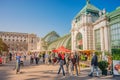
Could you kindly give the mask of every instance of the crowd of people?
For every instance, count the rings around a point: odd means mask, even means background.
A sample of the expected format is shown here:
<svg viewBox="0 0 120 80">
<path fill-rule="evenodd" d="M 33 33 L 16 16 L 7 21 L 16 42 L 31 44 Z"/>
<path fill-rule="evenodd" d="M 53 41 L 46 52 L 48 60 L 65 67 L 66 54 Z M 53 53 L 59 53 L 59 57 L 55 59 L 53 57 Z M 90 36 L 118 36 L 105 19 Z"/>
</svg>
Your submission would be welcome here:
<svg viewBox="0 0 120 80">
<path fill-rule="evenodd" d="M 60 74 L 60 73 L 62 69 L 62 73 L 64 77 L 66 74 L 74 75 L 78 76 L 80 72 L 80 65 L 82 57 L 84 56 L 84 60 L 87 61 L 88 57 L 85 53 L 85 55 L 76 51 L 74 52 L 68 52 L 70 53 L 65 52 L 61 52 L 53 53 L 55 52 L 48 53 L 47 51 L 41 54 L 40 52 L 40 54 L 36 52 L 33 53 L 29 56 L 31 56 L 30 59 L 30 63 L 33 64 L 34 60 L 37 65 L 39 60 L 40 60 L 45 64 L 54 64 L 52 65 L 56 64 L 60 64 L 59 65 L 58 73 L 56 74 Z M 93 52 L 91 59 L 91 70 L 90 74 L 87 75 L 91 77 L 92 77 L 95 70 L 96 73 L 96 76 L 99 77 L 98 62 L 98 56 L 94 53 Z"/>
<path fill-rule="evenodd" d="M 16 74 L 19 73 L 20 73 L 20 66 L 23 66 L 24 64 L 24 60 L 26 60 L 27 53 L 23 52 L 7 52 L 2 54 L 1 53 L 0 58 L 1 64 L 5 64 L 12 61 L 15 61 L 15 68 L 14 66 L 13 70 L 16 70 Z"/>
<path fill-rule="evenodd" d="M 79 65 L 80 58 L 80 54 L 76 52 L 72 53 L 58 52 L 60 53 L 48 53 L 46 50 L 46 52 L 42 54 L 38 54 L 37 52 L 34 52 L 30 54 L 30 64 L 33 64 L 35 60 L 35 62 L 37 65 L 39 60 L 40 60 L 45 64 L 54 64 L 52 65 L 57 64 L 61 65 L 60 66 L 59 70 L 58 71 L 58 75 L 61 71 L 62 70 L 64 77 L 65 75 L 65 73 L 70 73 L 72 76 L 75 70 L 77 77 L 80 71 L 80 63 Z M 64 68 L 65 66 L 65 70 Z"/>
<path fill-rule="evenodd" d="M 49 64 L 54 65 L 59 64 L 59 68 L 57 74 L 61 74 L 60 73 L 62 69 L 62 73 L 64 77 L 67 74 L 72 75 L 76 75 L 77 77 L 80 73 L 80 65 L 83 54 L 76 51 L 72 52 L 57 52 L 57 53 L 45 51 L 44 53 L 36 52 L 32 52 L 28 54 L 26 53 L 18 53 L 20 52 L 14 53 L 9 53 L 8 57 L 9 59 L 9 61 L 16 60 L 15 67 L 16 73 L 19 73 L 20 71 L 20 67 L 24 65 L 24 61 L 25 61 L 27 56 L 29 56 L 30 65 L 34 64 L 38 65 L 39 63 L 39 62 L 47 65 L 51 65 Z M 93 55 L 91 59 L 91 70 L 90 74 L 87 75 L 92 77 L 95 69 L 96 73 L 96 76 L 99 76 L 98 65 L 98 59 L 97 55 L 93 53 Z M 85 54 L 84 56 L 86 61 L 88 58 Z"/>
</svg>

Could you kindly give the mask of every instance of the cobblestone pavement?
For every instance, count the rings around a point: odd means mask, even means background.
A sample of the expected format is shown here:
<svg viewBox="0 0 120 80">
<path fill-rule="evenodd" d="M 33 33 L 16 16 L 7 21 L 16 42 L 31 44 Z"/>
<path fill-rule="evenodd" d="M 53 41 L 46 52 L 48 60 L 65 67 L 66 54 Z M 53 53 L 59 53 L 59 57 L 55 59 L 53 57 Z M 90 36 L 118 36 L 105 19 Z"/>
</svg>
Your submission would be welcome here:
<svg viewBox="0 0 120 80">
<path fill-rule="evenodd" d="M 71 76 L 68 74 L 67 73 L 65 77 L 62 76 L 62 73 L 58 75 L 57 74 L 57 70 L 58 72 L 59 65 L 47 65 L 39 63 L 39 65 L 34 65 L 36 64 L 31 65 L 30 66 L 28 61 L 25 61 L 25 63 L 24 67 L 21 68 L 21 73 L 17 74 L 15 74 L 14 65 L 15 62 L 13 61 L 11 62 L 10 62 L 4 65 L 0 65 L 0 80 L 120 80 L 120 77 L 114 77 L 114 79 L 111 75 L 105 76 L 100 75 L 100 77 L 89 77 L 88 74 L 90 71 L 90 69 L 82 69 L 79 75 L 80 76 Z"/>
</svg>

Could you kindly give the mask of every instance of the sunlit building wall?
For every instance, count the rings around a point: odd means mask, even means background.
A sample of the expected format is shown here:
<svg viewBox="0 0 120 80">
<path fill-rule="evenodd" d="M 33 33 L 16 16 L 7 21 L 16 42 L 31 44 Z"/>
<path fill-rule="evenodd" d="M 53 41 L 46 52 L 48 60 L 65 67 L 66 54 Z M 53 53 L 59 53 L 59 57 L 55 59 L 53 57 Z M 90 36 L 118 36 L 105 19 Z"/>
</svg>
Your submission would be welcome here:
<svg viewBox="0 0 120 80">
<path fill-rule="evenodd" d="M 9 48 L 9 51 L 28 51 L 33 50 L 37 48 L 38 37 L 34 34 L 23 33 L 13 32 L 5 32 L 1 31 L 0 34 L 0 38 L 2 38 L 2 40 L 6 43 Z"/>
<path fill-rule="evenodd" d="M 94 50 L 107 51 L 111 51 L 112 48 L 120 48 L 120 7 L 119 7 L 115 10 L 109 13 L 107 13 L 105 9 L 101 10 L 96 7 L 89 2 L 86 3 L 86 4 L 74 18 L 72 22 L 71 35 L 71 42 L 72 46 L 71 47 L 72 51 L 74 51 L 78 49 L 87 50 Z M 78 36 L 82 36 L 82 38 L 78 40 L 77 39 L 78 34 L 81 34 Z M 83 48 L 78 47 L 78 46 L 82 46 Z M 81 40 L 81 44 L 80 42 Z"/>
</svg>

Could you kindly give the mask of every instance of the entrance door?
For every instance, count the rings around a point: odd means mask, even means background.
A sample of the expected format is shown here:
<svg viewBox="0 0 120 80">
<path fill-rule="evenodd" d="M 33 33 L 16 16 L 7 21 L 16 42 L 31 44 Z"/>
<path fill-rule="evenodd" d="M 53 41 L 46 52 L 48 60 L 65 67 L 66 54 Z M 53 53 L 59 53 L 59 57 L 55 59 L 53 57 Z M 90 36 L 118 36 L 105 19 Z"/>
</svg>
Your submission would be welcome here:
<svg viewBox="0 0 120 80">
<path fill-rule="evenodd" d="M 82 34 L 79 32 L 76 37 L 76 48 L 79 49 L 83 50 L 83 45 Z"/>
</svg>

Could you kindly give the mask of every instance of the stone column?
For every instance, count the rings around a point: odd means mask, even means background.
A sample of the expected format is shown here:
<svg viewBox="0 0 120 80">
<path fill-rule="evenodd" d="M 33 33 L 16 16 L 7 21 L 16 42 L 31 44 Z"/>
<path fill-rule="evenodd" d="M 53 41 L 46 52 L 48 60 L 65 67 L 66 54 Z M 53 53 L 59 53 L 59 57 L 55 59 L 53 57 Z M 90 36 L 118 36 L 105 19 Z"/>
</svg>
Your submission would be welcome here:
<svg viewBox="0 0 120 80">
<path fill-rule="evenodd" d="M 106 25 L 104 28 L 104 38 L 105 44 L 104 42 L 105 47 L 105 51 L 106 49 L 108 52 L 109 47 L 108 46 L 109 39 L 108 41 L 108 29 Z"/>
<path fill-rule="evenodd" d="M 100 29 L 100 34 L 101 46 L 101 51 L 104 51 L 104 28 L 102 26 Z"/>
<path fill-rule="evenodd" d="M 89 28 L 88 39 L 89 37 L 89 49 L 92 50 L 93 48 L 93 30 L 91 25 Z"/>
<path fill-rule="evenodd" d="M 72 43 L 72 50 L 73 52 L 76 48 L 76 32 L 74 31 L 73 30 L 71 35 L 72 37 L 71 45 Z"/>
<path fill-rule="evenodd" d="M 105 46 L 104 48 L 105 43 L 104 45 L 105 41 L 104 43 L 104 27 L 101 27 L 100 30 L 100 35 L 101 45 L 102 57 L 103 61 L 104 59 L 104 52 L 105 48 L 104 50 Z"/>
<path fill-rule="evenodd" d="M 71 35 L 71 48 L 73 52 L 74 46 L 74 32 L 72 30 Z"/>
<path fill-rule="evenodd" d="M 111 40 L 111 34 L 110 27 L 107 27 L 108 33 L 108 51 L 111 52 L 111 42 L 110 44 Z"/>
<path fill-rule="evenodd" d="M 83 51 L 85 48 L 85 39 L 84 32 L 82 37 L 83 45 Z"/>
<path fill-rule="evenodd" d="M 83 28 L 82 39 L 83 37 L 82 41 L 83 39 L 83 50 L 85 50 L 85 38 L 86 40 L 85 35 L 85 28 Z"/>
<path fill-rule="evenodd" d="M 85 44 L 84 49 L 88 49 L 88 43 L 87 30 L 87 26 L 85 26 L 84 37 L 84 46 Z"/>
<path fill-rule="evenodd" d="M 75 30 L 74 34 L 74 38 L 73 41 L 74 45 L 74 49 L 72 50 L 76 50 L 76 38 L 77 32 Z"/>
<path fill-rule="evenodd" d="M 93 50 L 95 50 L 95 30 L 93 28 Z"/>
<path fill-rule="evenodd" d="M 82 46 L 84 50 L 84 28 L 83 27 L 78 31 L 81 33 L 82 37 Z"/>
</svg>

